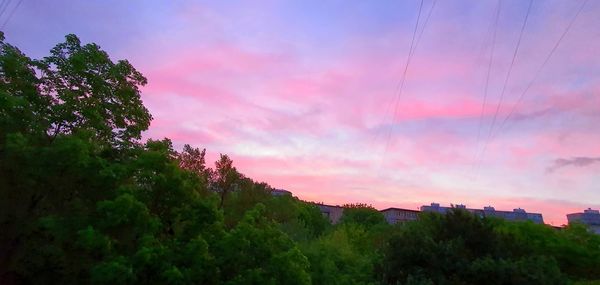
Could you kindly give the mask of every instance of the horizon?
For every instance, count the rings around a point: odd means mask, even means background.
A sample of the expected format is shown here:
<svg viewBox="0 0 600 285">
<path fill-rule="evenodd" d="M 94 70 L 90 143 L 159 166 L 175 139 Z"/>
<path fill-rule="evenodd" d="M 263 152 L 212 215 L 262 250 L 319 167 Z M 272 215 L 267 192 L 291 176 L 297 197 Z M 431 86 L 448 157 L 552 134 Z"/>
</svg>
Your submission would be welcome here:
<svg viewBox="0 0 600 285">
<path fill-rule="evenodd" d="M 316 1 L 288 2 L 265 1 L 260 4 L 202 3 L 118 2 L 21 1 L 2 17 L 6 40 L 37 59 L 72 32 L 85 43 L 97 43 L 115 59 L 128 59 L 149 81 L 142 91 L 142 100 L 155 118 L 143 139 L 170 137 L 178 150 L 185 144 L 206 149 L 209 165 L 222 153 L 230 155 L 239 171 L 252 178 L 289 191 L 301 199 L 329 204 L 366 203 L 380 209 L 391 207 L 411 208 L 435 202 L 445 205 L 460 203 L 476 209 L 491 205 L 499 209 L 523 208 L 528 212 L 543 213 L 545 224 L 566 225 L 566 214 L 600 208 L 600 133 L 593 131 L 600 122 L 600 81 L 594 75 L 600 71 L 600 32 L 599 3 L 594 1 L 503 1 L 500 7 L 496 1 L 430 1 L 334 2 L 323 3 Z"/>
<path fill-rule="evenodd" d="M 428 204 L 424 203 L 419 206 L 412 208 L 400 206 L 376 207 L 370 204 L 364 204 L 366 205 L 375 208 L 377 211 L 382 212 L 386 210 L 392 209 L 409 210 L 413 211 L 422 212 L 421 207 L 427 206 L 431 206 L 435 203 L 442 207 L 449 207 L 464 206 L 468 210 L 482 210 L 486 207 L 493 207 L 495 211 L 506 212 L 512 212 L 518 209 L 525 210 L 526 213 L 541 214 L 543 218 L 545 213 L 541 212 L 533 212 L 519 206 L 514 206 L 511 208 L 498 208 L 494 205 L 490 204 L 485 204 L 484 206 L 480 206 L 472 207 L 468 205 L 460 203 L 440 203 L 436 201 L 433 201 Z M 344 206 L 354 204 L 361 204 L 360 201 L 352 203 L 338 203 L 332 204 L 326 203 L 319 201 L 307 201 L 307 202 L 325 206 L 336 207 L 344 208 Z M 570 212 L 565 214 L 565 221 L 567 215 L 573 214 L 582 213 L 587 210 L 597 210 L 589 207 L 588 208 L 579 210 L 575 212 Z M 560 227 L 568 225 L 569 222 L 561 224 L 548 223 L 544 217 L 543 224 Z M 294 193 L 282 188 L 278 189 L 274 188 L 271 190 L 281 190 L 289 192 L 293 196 L 301 200 L 303 200 L 302 198 L 294 195 Z"/>
</svg>

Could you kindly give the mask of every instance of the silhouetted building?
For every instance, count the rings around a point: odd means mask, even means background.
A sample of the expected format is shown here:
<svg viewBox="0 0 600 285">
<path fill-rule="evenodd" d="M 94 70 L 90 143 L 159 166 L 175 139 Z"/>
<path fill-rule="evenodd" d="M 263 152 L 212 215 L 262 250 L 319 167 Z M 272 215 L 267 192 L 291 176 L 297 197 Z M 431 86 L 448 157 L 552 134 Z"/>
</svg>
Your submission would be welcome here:
<svg viewBox="0 0 600 285">
<path fill-rule="evenodd" d="M 342 217 L 344 208 L 340 206 L 327 205 L 323 204 L 316 204 L 319 208 L 322 214 L 329 219 L 329 221 L 333 224 L 337 224 L 341 218 Z"/>
<path fill-rule="evenodd" d="M 596 210 L 591 210 L 593 209 L 589 208 L 582 213 L 572 213 L 567 215 L 568 222 L 571 224 L 576 222 L 581 223 L 588 226 L 590 230 L 597 234 L 600 234 L 600 211 Z"/>
<path fill-rule="evenodd" d="M 430 212 L 434 212 L 442 214 L 445 214 L 448 210 L 452 208 L 453 207 L 448 207 L 440 206 L 440 204 L 438 203 L 432 203 L 429 205 L 424 205 L 420 207 L 420 210 L 426 212 L 424 211 Z"/>
<path fill-rule="evenodd" d="M 282 189 L 275 189 L 275 188 L 271 190 L 271 194 L 274 196 L 282 196 L 287 195 L 292 196 L 292 193 L 289 191 Z"/>
<path fill-rule="evenodd" d="M 476 215 L 482 217 L 493 217 L 505 219 L 511 221 L 524 221 L 528 220 L 538 224 L 543 224 L 543 218 L 542 214 L 538 213 L 527 213 L 524 209 L 518 208 L 512 210 L 514 211 L 509 211 L 495 210 L 495 208 L 490 206 L 485 207 L 482 209 L 473 209 L 467 208 L 465 205 L 459 204 L 453 208 L 463 209 Z M 442 206 L 438 203 L 432 203 L 428 205 L 421 206 L 421 211 L 426 212 L 434 212 L 444 214 L 453 207 L 448 207 Z"/>
<path fill-rule="evenodd" d="M 419 215 L 420 211 L 407 209 L 397 208 L 388 208 L 380 211 L 384 216 L 386 220 L 389 224 L 393 224 L 400 223 L 417 220 Z"/>
</svg>

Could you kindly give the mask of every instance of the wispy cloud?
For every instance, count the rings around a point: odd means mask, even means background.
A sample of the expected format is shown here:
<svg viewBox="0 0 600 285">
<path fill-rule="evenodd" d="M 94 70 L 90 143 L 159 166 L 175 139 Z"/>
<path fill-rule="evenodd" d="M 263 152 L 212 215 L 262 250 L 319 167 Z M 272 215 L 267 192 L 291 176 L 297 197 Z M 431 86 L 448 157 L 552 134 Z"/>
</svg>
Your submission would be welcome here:
<svg viewBox="0 0 600 285">
<path fill-rule="evenodd" d="M 502 14 L 494 54 L 486 107 L 481 110 L 491 39 L 488 30 L 495 7 L 493 2 L 442 1 L 438 4 L 411 61 L 402 95 L 398 97 L 397 87 L 404 70 L 418 8 L 418 1 L 327 2 L 311 0 L 293 2 L 267 1 L 245 5 L 223 1 L 206 3 L 98 1 L 93 3 L 58 0 L 54 1 L 25 1 L 6 28 L 6 39 L 33 57 L 43 56 L 68 33 L 75 33 L 85 42 L 97 42 L 115 59 L 126 58 L 150 80 L 143 90 L 142 99 L 155 118 L 145 137 L 154 138 L 170 137 L 177 148 L 186 143 L 207 148 L 208 160 L 216 159 L 219 153 L 229 153 L 240 170 L 251 177 L 291 191 L 300 198 L 331 203 L 365 202 L 379 207 L 400 206 L 416 207 L 432 201 L 473 205 L 498 204 L 507 209 L 518 206 L 536 211 L 551 210 L 556 214 L 547 221 L 564 222 L 564 214 L 599 200 L 598 175 L 588 169 L 600 165 L 600 133 L 594 131 L 600 122 L 600 66 L 598 29 L 600 5 L 588 5 L 502 130 L 498 131 L 481 160 L 479 170 L 473 170 L 473 159 L 480 151 L 492 120 L 514 48 L 519 23 L 528 7 L 519 0 L 506 4 L 511 13 Z M 498 118 L 504 119 L 579 7 L 576 1 L 551 1 L 534 10 L 524 37 Z M 531 200 L 501 202 L 502 197 L 518 196 L 579 202 L 576 206 L 552 201 L 552 206 Z M 549 173 L 560 169 L 562 175 L 545 175 L 546 166 Z M 482 140 L 477 140 L 480 121 Z"/>
<path fill-rule="evenodd" d="M 546 169 L 547 173 L 551 173 L 559 169 L 567 166 L 584 167 L 589 166 L 595 163 L 600 163 L 600 157 L 574 157 L 570 159 L 568 159 L 560 158 L 555 160 L 551 166 Z"/>
</svg>

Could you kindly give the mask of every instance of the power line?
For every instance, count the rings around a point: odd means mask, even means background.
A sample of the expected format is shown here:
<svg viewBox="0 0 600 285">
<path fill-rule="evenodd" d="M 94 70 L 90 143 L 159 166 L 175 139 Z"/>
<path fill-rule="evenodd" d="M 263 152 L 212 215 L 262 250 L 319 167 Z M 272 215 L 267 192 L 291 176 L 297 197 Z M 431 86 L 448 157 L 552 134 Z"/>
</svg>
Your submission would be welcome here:
<svg viewBox="0 0 600 285">
<path fill-rule="evenodd" d="M 520 95 L 516 103 L 514 104 L 509 113 L 504 119 L 499 129 L 498 128 L 498 133 L 502 131 L 506 124 L 517 108 L 522 101 L 525 95 L 529 90 L 538 78 L 544 68 L 550 60 L 562 41 L 568 33 L 582 11 L 588 0 L 584 0 L 574 16 L 568 24 L 563 32 L 543 62 L 536 71 L 534 76 L 527 86 Z M 496 136 L 492 136 L 492 140 L 493 138 Z"/>
<path fill-rule="evenodd" d="M 489 59 L 487 67 L 487 71 L 485 80 L 484 85 L 484 91 L 481 110 L 478 127 L 478 131 L 476 143 L 476 147 L 474 153 L 473 163 L 471 171 L 475 171 L 479 165 L 479 154 L 481 137 L 481 133 L 483 126 L 483 121 L 487 100 L 489 88 L 489 83 L 490 79 L 493 60 L 495 52 L 495 48 L 497 36 L 497 31 L 499 19 L 502 8 L 502 0 L 498 0 L 496 7 L 495 16 L 490 24 L 489 33 L 490 31 L 492 36 L 491 43 L 491 50 Z M 482 51 L 483 54 L 483 48 Z"/>
<path fill-rule="evenodd" d="M 490 128 L 490 136 L 493 131 L 498 114 L 501 107 L 506 89 L 511 75 L 521 42 L 524 31 L 530 12 L 534 0 L 530 0 L 526 15 L 522 26 L 520 32 L 518 39 L 507 74 L 506 78 L 505 78 L 503 86 L 493 119 Z"/>
<path fill-rule="evenodd" d="M 437 2 L 437 0 L 434 0 L 433 3 L 429 9 L 429 11 L 427 15 L 427 18 L 425 18 L 425 23 L 423 26 L 415 44 L 408 52 L 410 57 L 419 44 L 421 41 L 421 37 L 422 37 L 430 17 Z M 383 122 L 387 121 L 387 117 L 389 113 L 390 108 L 394 105 L 392 104 L 387 104 L 385 110 Z M 398 92 L 398 90 L 400 87 L 400 80 L 394 89 L 394 93 Z M 378 134 L 375 140 L 376 140 L 376 142 L 379 135 Z M 417 21 L 417 25 L 418 27 L 418 23 Z"/>
<path fill-rule="evenodd" d="M 485 154 L 488 145 L 491 139 L 496 120 L 500 110 L 503 100 L 504 95 L 511 75 L 521 42 L 522 38 L 530 13 L 533 2 L 533 0 L 530 0 L 525 18 L 524 19 L 519 35 L 517 43 L 515 47 L 509 69 L 505 78 L 503 86 L 497 106 L 492 121 L 488 135 L 488 137 L 483 147 L 480 160 L 482 160 Z"/>
<path fill-rule="evenodd" d="M 422 9 L 424 0 L 421 1 L 419 8 L 417 20 L 414 29 L 410 47 L 409 52 L 403 73 L 399 85 L 396 89 L 397 89 L 393 112 L 391 119 L 392 123 L 387 135 L 386 140 L 384 151 L 382 156 L 382 160 L 383 160 L 388 149 L 392 131 L 394 126 L 394 121 L 397 115 L 399 102 L 405 84 L 407 72 L 411 61 L 411 59 L 414 53 L 415 45 L 415 40 L 421 16 Z"/>
<path fill-rule="evenodd" d="M 496 7 L 496 13 L 494 23 L 494 27 L 491 46 L 491 50 L 490 57 L 488 62 L 487 71 L 485 82 L 484 92 L 483 96 L 481 112 L 479 121 L 477 141 L 477 147 L 476 151 L 478 151 L 479 146 L 479 142 L 481 138 L 481 132 L 487 99 L 490 78 L 492 65 L 495 49 L 495 45 L 497 33 L 497 30 L 502 1 L 498 0 L 498 3 Z"/>
<path fill-rule="evenodd" d="M 0 28 L 0 30 L 3 30 L 6 25 L 10 20 L 15 12 L 23 1 L 24 0 L 19 0 L 19 1 L 16 5 L 12 10 L 5 21 Z"/>
<path fill-rule="evenodd" d="M 1 4 L 0 5 L 0 16 L 1 18 L 4 13 L 6 9 L 10 4 L 12 0 L 3 0 Z"/>
<path fill-rule="evenodd" d="M 413 52 L 414 54 L 414 51 L 418 46 L 426 28 L 432 13 L 437 3 L 437 0 L 434 0 L 425 20 L 423 27 L 417 39 Z"/>
<path fill-rule="evenodd" d="M 436 5 L 437 1 L 438 0 L 434 0 L 429 10 L 422 29 L 421 30 L 418 37 L 417 37 L 416 41 L 413 46 L 411 41 L 411 46 L 409 50 L 409 54 L 408 57 L 412 57 L 412 55 L 418 46 L 426 28 L 429 21 L 431 15 Z M 385 111 L 384 116 L 383 122 L 386 122 L 388 117 L 389 111 L 394 104 L 388 104 Z M 394 93 L 397 93 L 400 88 L 401 84 L 401 81 L 399 81 L 394 90 Z M 375 140 L 376 142 L 379 136 L 379 132 L 378 131 L 375 135 Z M 416 24 L 415 29 L 417 29 L 419 21 L 419 19 L 418 19 Z M 419 13 L 419 18 L 420 16 L 420 11 Z M 393 117 L 391 119 L 393 122 Z M 393 101 L 396 102 L 398 101 Z"/>
</svg>

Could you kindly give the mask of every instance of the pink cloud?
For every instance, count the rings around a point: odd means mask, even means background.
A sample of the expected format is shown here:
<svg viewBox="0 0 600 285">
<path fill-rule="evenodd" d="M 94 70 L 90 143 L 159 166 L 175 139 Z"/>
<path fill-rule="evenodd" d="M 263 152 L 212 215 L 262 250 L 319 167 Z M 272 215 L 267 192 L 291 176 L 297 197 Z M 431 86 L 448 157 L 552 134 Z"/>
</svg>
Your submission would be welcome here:
<svg viewBox="0 0 600 285">
<path fill-rule="evenodd" d="M 319 45 L 305 47 L 273 38 L 258 43 L 224 36 L 232 31 L 230 20 L 200 4 L 194 10 L 181 10 L 184 27 L 193 27 L 202 22 L 189 15 L 198 15 L 210 28 L 198 27 L 199 38 L 177 45 L 178 49 L 162 53 L 149 49 L 145 72 L 150 83 L 144 90 L 144 98 L 156 119 L 147 135 L 151 137 L 167 135 L 180 144 L 188 143 L 207 148 L 211 155 L 221 152 L 230 154 L 241 171 L 251 177 L 294 192 L 302 198 L 330 203 L 365 202 L 381 207 L 406 205 L 413 208 L 445 197 L 480 205 L 486 195 L 503 208 L 520 207 L 559 212 L 576 208 L 545 199 L 552 196 L 542 190 L 549 186 L 557 193 L 560 188 L 554 180 L 530 183 L 536 186 L 526 193 L 540 196 L 540 200 L 503 200 L 505 195 L 516 191 L 519 179 L 501 179 L 527 173 L 533 177 L 543 172 L 549 162 L 559 157 L 588 156 L 600 153 L 599 136 L 588 131 L 599 122 L 600 88 L 590 80 L 575 87 L 578 73 L 560 68 L 576 57 L 583 67 L 593 54 L 565 56 L 565 51 L 559 52 L 520 105 L 507 130 L 502 130 L 490 144 L 482 166 L 485 171 L 481 179 L 494 186 L 492 193 L 471 195 L 464 179 L 455 174 L 463 170 L 468 173 L 478 149 L 482 147 L 495 108 L 511 49 L 510 32 L 505 30 L 498 46 L 487 105 L 483 115 L 483 137 L 477 146 L 477 130 L 481 109 L 485 61 L 477 57 L 480 42 L 473 46 L 472 35 L 462 33 L 465 27 L 456 22 L 449 23 L 433 22 L 416 52 L 408 72 L 406 84 L 398 103 L 398 117 L 391 119 L 391 112 L 395 108 L 396 88 L 404 67 L 408 39 L 389 33 L 379 40 L 363 34 L 346 40 L 349 47 L 322 54 Z M 567 18 L 559 17 L 560 23 L 552 23 L 552 33 L 539 33 L 529 30 L 498 117 L 501 123 L 545 55 L 544 48 L 551 47 Z M 563 47 L 578 50 L 583 46 L 571 40 Z M 590 174 L 579 171 L 580 179 L 590 181 Z M 560 215 L 550 214 L 549 221 L 561 221 Z M 394 131 L 388 143 L 386 135 L 393 123 Z M 572 122 L 563 120 L 566 113 L 575 116 Z M 578 200 L 566 192 L 562 199 Z M 573 39 L 584 40 L 580 34 L 573 34 Z M 570 181 L 566 171 L 560 178 Z M 444 54 L 438 51 L 443 44 Z"/>
</svg>

